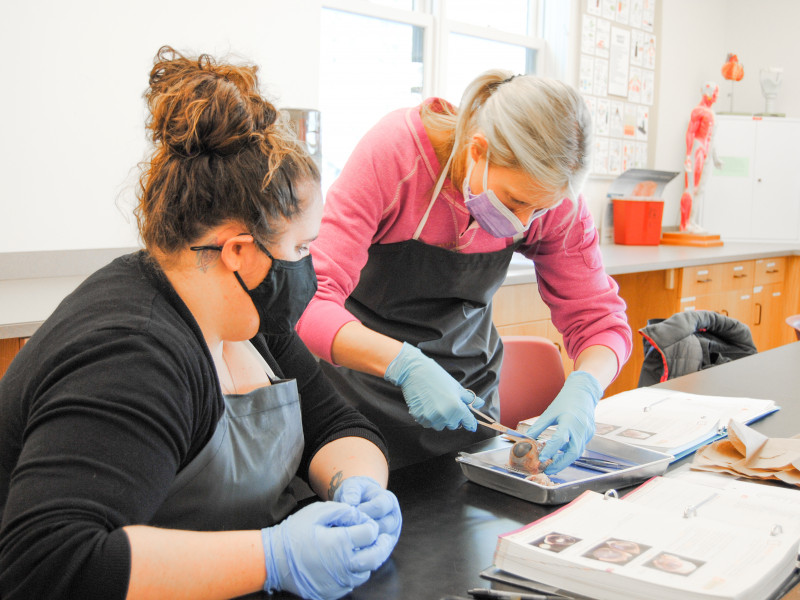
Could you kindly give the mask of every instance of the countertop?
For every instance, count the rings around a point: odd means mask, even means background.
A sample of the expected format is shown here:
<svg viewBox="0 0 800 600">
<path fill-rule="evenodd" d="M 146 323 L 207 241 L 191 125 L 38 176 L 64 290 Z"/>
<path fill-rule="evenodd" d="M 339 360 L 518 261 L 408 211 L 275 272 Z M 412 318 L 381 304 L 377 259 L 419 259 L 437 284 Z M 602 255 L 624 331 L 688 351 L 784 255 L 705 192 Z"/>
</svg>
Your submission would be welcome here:
<svg viewBox="0 0 800 600">
<path fill-rule="evenodd" d="M 729 242 L 722 246 L 710 247 L 672 246 L 667 245 L 639 246 L 608 244 L 601 246 L 604 266 L 609 275 L 615 275 L 653 271 L 743 260 L 795 255 L 800 255 L 800 243 Z M 516 258 L 511 263 L 504 285 L 510 285 L 535 282 L 535 274 L 531 263 L 526 260 L 525 264 Z"/>
<path fill-rule="evenodd" d="M 118 248 L 10 253 L 0 253 L 0 338 L 29 337 L 53 311 L 63 298 L 76 288 L 87 276 L 116 257 L 137 250 L 131 247 Z M 643 246 L 607 245 L 601 246 L 606 271 L 611 275 L 659 270 L 705 264 L 792 255 L 800 255 L 800 243 L 757 243 L 731 242 L 719 247 L 704 248 L 681 246 Z M 512 285 L 535 282 L 535 273 L 531 263 L 516 256 L 508 270 L 504 285 Z"/>
<path fill-rule="evenodd" d="M 64 297 L 73 291 L 86 277 L 118 256 L 138 250 L 133 247 L 10 253 L 0 253 L 0 339 L 30 336 L 55 309 Z"/>
</svg>

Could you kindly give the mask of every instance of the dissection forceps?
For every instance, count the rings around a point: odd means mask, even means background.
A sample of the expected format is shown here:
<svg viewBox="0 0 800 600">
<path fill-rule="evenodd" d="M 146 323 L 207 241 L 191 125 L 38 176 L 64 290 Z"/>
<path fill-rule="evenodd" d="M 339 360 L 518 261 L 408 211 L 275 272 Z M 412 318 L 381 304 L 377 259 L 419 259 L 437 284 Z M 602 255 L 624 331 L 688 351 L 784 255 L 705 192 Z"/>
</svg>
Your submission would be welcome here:
<svg viewBox="0 0 800 600">
<path fill-rule="evenodd" d="M 471 411 L 478 417 L 477 423 L 483 426 L 508 435 L 524 439 L 534 439 L 534 438 L 515 430 L 509 428 L 496 421 L 493 417 L 480 411 L 472 406 L 472 402 L 468 406 Z M 473 394 L 473 403 L 477 396 L 472 390 L 466 390 Z"/>
<path fill-rule="evenodd" d="M 607 459 L 586 456 L 584 455 L 576 459 L 572 464 L 577 467 L 581 467 L 585 469 L 606 473 L 615 471 L 630 467 L 631 465 Z M 478 424 L 513 437 L 531 440 L 535 440 L 535 438 L 515 430 L 509 428 L 499 423 L 492 417 L 473 407 L 471 403 L 467 406 L 478 418 Z M 476 396 L 472 390 L 468 390 L 474 395 L 473 402 Z"/>
</svg>

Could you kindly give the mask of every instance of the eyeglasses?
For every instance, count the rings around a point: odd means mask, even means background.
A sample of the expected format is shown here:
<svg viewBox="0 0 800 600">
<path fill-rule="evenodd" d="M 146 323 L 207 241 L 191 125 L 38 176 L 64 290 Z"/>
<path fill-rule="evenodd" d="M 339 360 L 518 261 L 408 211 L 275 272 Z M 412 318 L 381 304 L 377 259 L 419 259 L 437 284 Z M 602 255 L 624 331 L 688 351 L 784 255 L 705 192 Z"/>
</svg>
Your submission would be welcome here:
<svg viewBox="0 0 800 600">
<path fill-rule="evenodd" d="M 222 252 L 223 246 L 217 245 L 197 245 L 195 246 L 191 246 L 188 248 L 192 251 L 201 251 L 205 250 L 216 251 Z M 237 234 L 236 238 L 241 235 L 250 235 L 253 239 L 256 246 L 267 255 L 270 259 L 274 258 L 264 245 L 255 238 L 251 233 L 244 232 Z"/>
</svg>

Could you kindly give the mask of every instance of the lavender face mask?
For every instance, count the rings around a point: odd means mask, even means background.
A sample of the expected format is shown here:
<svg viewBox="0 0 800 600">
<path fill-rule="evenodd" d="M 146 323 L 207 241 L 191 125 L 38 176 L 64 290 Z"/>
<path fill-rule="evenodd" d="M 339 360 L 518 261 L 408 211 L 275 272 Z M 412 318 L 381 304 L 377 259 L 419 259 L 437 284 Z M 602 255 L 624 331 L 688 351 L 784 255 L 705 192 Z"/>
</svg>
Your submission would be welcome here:
<svg viewBox="0 0 800 600">
<path fill-rule="evenodd" d="M 543 215 L 549 209 L 541 209 L 534 211 L 526 224 L 522 223 L 518 217 L 499 200 L 494 192 L 487 187 L 488 177 L 488 152 L 483 177 L 483 184 L 484 192 L 475 196 L 470 192 L 469 182 L 470 176 L 475 163 L 471 159 L 464 183 L 463 190 L 465 205 L 472 216 L 476 220 L 480 227 L 496 238 L 512 237 L 527 230 L 533 220 Z"/>
</svg>

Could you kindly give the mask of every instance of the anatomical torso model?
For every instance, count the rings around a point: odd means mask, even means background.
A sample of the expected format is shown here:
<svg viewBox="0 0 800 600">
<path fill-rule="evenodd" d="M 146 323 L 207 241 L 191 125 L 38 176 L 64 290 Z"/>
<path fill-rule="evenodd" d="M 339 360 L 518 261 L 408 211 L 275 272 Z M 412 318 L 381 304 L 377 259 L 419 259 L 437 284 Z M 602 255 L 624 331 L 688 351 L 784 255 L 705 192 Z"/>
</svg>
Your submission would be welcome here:
<svg viewBox="0 0 800 600">
<path fill-rule="evenodd" d="M 680 230 L 693 233 L 705 231 L 699 224 L 697 218 L 698 209 L 702 193 L 703 173 L 706 159 L 710 153 L 714 163 L 719 169 L 722 165 L 714 150 L 712 139 L 715 121 L 715 116 L 711 106 L 717 101 L 719 89 L 715 83 L 707 82 L 702 89 L 702 97 L 700 102 L 692 111 L 686 135 L 685 186 L 680 203 Z"/>
</svg>

